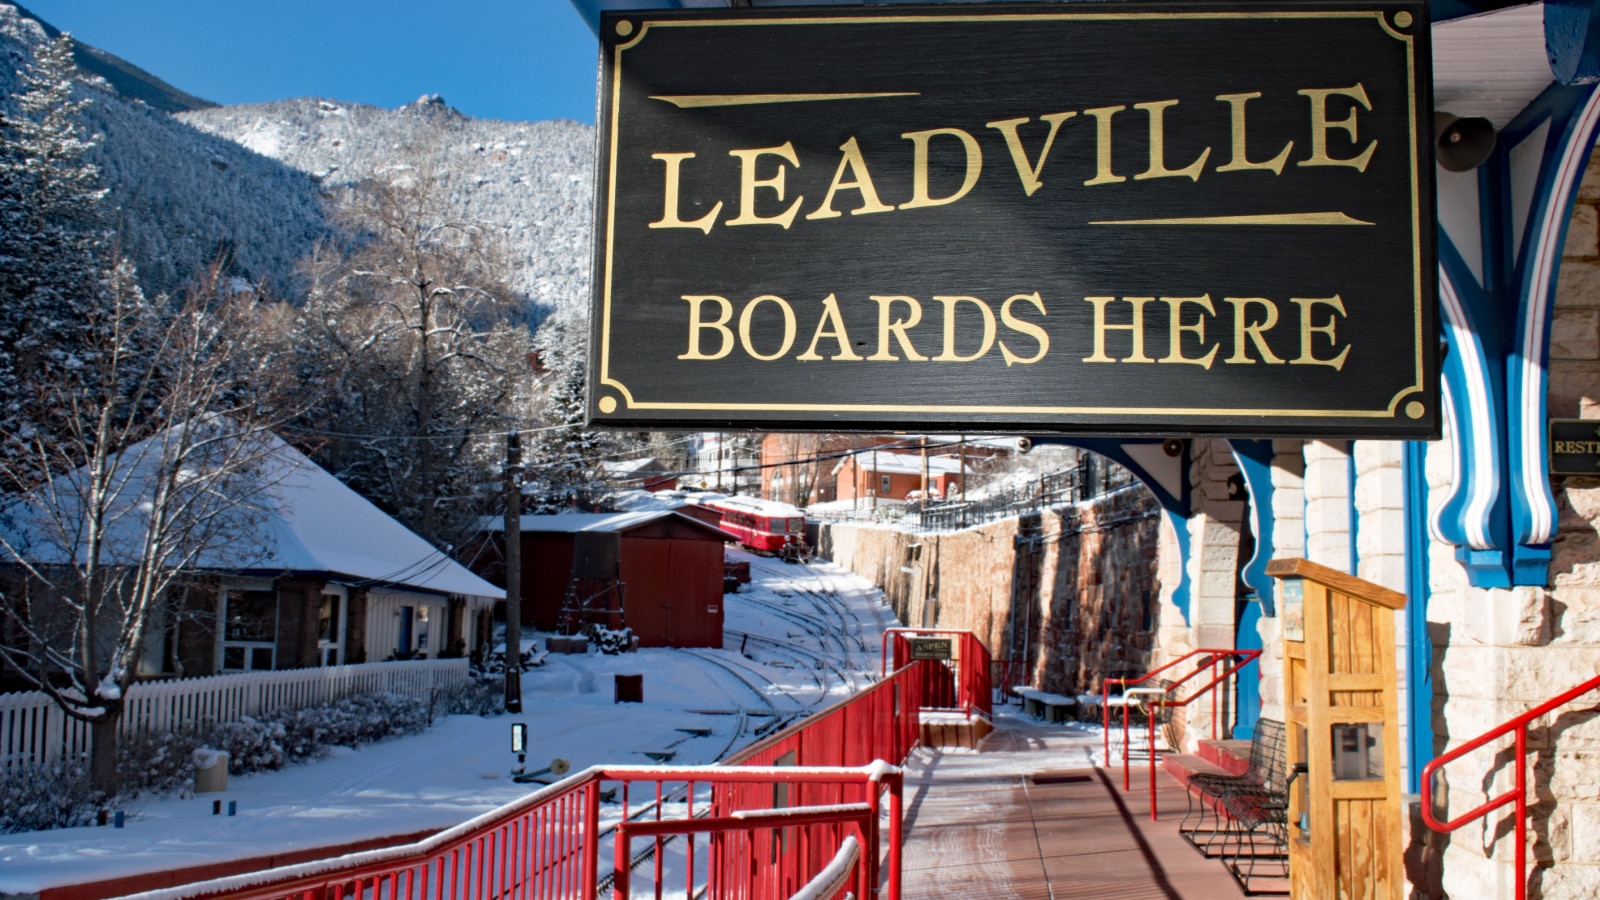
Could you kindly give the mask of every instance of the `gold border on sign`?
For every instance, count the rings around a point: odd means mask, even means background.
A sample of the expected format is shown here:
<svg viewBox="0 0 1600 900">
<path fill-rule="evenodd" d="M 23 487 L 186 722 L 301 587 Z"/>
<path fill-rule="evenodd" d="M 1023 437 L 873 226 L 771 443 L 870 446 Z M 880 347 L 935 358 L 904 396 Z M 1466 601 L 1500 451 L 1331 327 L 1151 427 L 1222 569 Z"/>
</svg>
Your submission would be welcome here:
<svg viewBox="0 0 1600 900">
<path fill-rule="evenodd" d="M 618 391 L 627 410 L 995 414 L 1044 415 L 1192 416 L 1197 417 L 1257 416 L 1267 418 L 1396 418 L 1402 398 L 1424 390 L 1422 321 L 1423 317 L 1421 223 L 1417 142 L 1416 69 L 1414 36 L 1394 30 L 1382 11 L 1330 10 L 1320 11 L 1266 10 L 1253 12 L 1025 13 L 995 15 L 860 15 L 718 20 L 703 18 L 643 21 L 633 39 L 614 46 L 612 60 L 605 246 L 600 345 L 600 383 Z M 1047 21 L 1220 20 L 1222 19 L 1373 19 L 1384 33 L 1405 44 L 1413 257 L 1414 383 L 1398 391 L 1382 409 L 1291 409 L 1075 406 L 1018 406 L 933 404 L 745 403 L 636 401 L 627 386 L 609 375 L 610 328 L 615 223 L 617 150 L 620 122 L 622 52 L 640 45 L 653 28 L 758 27 L 805 25 L 849 25 L 951 23 L 987 24 Z"/>
</svg>

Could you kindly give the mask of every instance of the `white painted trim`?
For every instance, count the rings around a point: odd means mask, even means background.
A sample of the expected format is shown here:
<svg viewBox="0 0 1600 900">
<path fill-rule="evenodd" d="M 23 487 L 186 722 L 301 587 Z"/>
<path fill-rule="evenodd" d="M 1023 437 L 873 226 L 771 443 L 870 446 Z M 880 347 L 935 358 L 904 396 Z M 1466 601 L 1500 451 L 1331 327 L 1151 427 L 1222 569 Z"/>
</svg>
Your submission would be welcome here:
<svg viewBox="0 0 1600 900">
<path fill-rule="evenodd" d="M 1489 512 L 1499 489 L 1497 460 L 1492 459 L 1498 445 L 1493 427 L 1488 385 L 1482 376 L 1486 369 L 1481 348 L 1474 339 L 1464 307 L 1447 272 L 1441 266 L 1439 288 L 1440 299 L 1451 338 L 1451 351 L 1462 354 L 1468 410 L 1468 427 L 1472 444 L 1481 453 L 1491 454 L 1489 464 L 1474 464 L 1467 473 L 1468 501 L 1462 513 L 1462 524 L 1469 546 L 1473 549 L 1493 549 L 1488 530 Z M 1469 439 L 1461 428 L 1455 427 L 1456 441 Z M 1459 485 L 1462 472 L 1456 471 L 1453 482 Z M 1452 427 L 1462 424 L 1452 416 Z M 1458 448 L 1463 455 L 1466 448 Z"/>
</svg>

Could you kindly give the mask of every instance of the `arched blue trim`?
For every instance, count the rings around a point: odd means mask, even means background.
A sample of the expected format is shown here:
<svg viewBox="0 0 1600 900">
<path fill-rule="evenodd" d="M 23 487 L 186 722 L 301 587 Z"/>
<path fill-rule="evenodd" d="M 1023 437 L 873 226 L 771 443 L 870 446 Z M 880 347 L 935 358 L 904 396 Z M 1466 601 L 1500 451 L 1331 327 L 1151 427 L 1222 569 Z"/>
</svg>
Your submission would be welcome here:
<svg viewBox="0 0 1600 900">
<path fill-rule="evenodd" d="M 1173 601 L 1187 625 L 1189 620 L 1190 584 L 1188 565 L 1191 544 L 1188 529 L 1191 499 L 1189 479 L 1190 445 L 1189 441 L 1180 441 L 1182 451 L 1172 460 L 1177 469 L 1177 493 L 1169 490 L 1158 473 L 1152 471 L 1132 456 L 1126 448 L 1149 446 L 1159 447 L 1165 442 L 1160 439 L 1136 438 L 1084 438 L 1055 435 L 1039 435 L 1031 438 L 1036 445 L 1055 444 L 1078 447 L 1104 456 L 1127 469 L 1153 494 L 1176 535 L 1181 563 L 1179 581 L 1173 591 Z"/>
<path fill-rule="evenodd" d="M 1511 250 L 1514 263 L 1509 272 L 1509 286 L 1517 300 L 1514 338 L 1505 359 L 1508 403 L 1507 461 L 1512 535 L 1512 584 L 1545 585 L 1556 522 L 1555 502 L 1549 487 L 1546 446 L 1549 337 L 1562 252 L 1579 183 L 1585 174 L 1600 118 L 1600 87 L 1551 87 L 1503 130 L 1508 148 L 1531 137 L 1547 121 L 1540 169 L 1523 240 Z"/>
<path fill-rule="evenodd" d="M 1265 569 L 1273 554 L 1274 536 L 1273 489 L 1271 468 L 1274 452 L 1271 440 L 1248 440 L 1236 439 L 1229 441 L 1231 451 L 1244 479 L 1250 498 L 1250 527 L 1255 540 L 1253 557 L 1241 568 L 1241 579 L 1260 600 L 1260 614 L 1269 617 L 1275 616 L 1273 579 L 1266 575 Z"/>
<path fill-rule="evenodd" d="M 1453 471 L 1448 494 L 1431 523 L 1436 536 L 1454 545 L 1474 587 L 1545 584 L 1556 509 L 1548 485 L 1545 432 L 1549 333 L 1565 232 L 1600 121 L 1600 88 L 1551 85 L 1500 132 L 1495 152 L 1479 171 L 1484 276 L 1481 288 L 1447 232 L 1439 235 L 1441 322 L 1450 347 L 1443 366 L 1444 407 L 1454 439 Z"/>
<path fill-rule="evenodd" d="M 1546 49 L 1552 72 L 1562 85 L 1591 84 L 1600 79 L 1600 11 L 1596 10 L 1595 0 L 1544 0 L 1544 17 Z"/>
</svg>

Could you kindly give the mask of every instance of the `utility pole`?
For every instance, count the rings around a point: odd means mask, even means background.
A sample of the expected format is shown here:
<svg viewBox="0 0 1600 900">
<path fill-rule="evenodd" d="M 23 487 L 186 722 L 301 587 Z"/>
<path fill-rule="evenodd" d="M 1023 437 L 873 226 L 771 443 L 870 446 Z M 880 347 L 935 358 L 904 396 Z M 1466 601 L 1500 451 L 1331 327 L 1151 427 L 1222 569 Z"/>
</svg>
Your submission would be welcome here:
<svg viewBox="0 0 1600 900">
<path fill-rule="evenodd" d="M 506 607 L 505 689 L 504 706 L 507 713 L 520 713 L 522 709 L 520 680 L 521 668 L 520 642 L 521 634 L 520 537 L 521 499 L 520 476 L 522 472 L 520 436 L 514 429 L 507 436 L 504 476 L 504 544 Z"/>
<path fill-rule="evenodd" d="M 929 491 L 928 435 L 922 435 L 921 446 L 921 457 L 922 475 L 921 480 L 922 508 L 926 509 L 930 498 Z"/>
<path fill-rule="evenodd" d="M 960 498 L 963 503 L 966 501 L 966 478 L 967 474 L 966 455 L 966 435 L 961 435 L 959 448 L 959 458 L 960 494 Z"/>
</svg>

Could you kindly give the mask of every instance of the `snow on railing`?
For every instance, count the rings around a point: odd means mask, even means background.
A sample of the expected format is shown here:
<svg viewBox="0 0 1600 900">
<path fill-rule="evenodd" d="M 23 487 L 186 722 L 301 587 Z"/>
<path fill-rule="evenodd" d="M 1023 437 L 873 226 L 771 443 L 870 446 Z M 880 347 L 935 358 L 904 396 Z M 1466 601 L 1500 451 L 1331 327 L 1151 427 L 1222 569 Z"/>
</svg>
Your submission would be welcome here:
<svg viewBox="0 0 1600 900">
<path fill-rule="evenodd" d="M 237 722 L 243 718 L 326 704 L 353 695 L 386 691 L 426 698 L 437 689 L 450 689 L 465 684 L 468 676 L 468 660 L 456 659 L 399 661 L 272 671 L 236 673 L 193 678 L 138 682 L 127 691 L 119 735 L 158 733 L 208 721 L 220 723 Z M 0 772 L 32 764 L 51 764 L 64 757 L 87 753 L 91 744 L 89 724 L 68 717 L 42 692 L 0 694 Z"/>
</svg>

